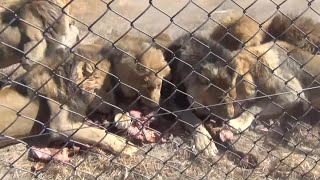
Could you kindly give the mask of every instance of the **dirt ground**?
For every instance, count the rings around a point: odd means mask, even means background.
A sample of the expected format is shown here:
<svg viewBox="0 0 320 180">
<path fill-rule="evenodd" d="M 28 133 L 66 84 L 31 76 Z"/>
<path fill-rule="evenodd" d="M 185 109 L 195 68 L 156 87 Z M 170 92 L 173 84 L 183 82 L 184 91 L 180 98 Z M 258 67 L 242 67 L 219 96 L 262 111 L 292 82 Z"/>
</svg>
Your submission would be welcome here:
<svg viewBox="0 0 320 180">
<path fill-rule="evenodd" d="M 37 173 L 31 171 L 34 163 L 28 159 L 28 149 L 24 143 L 0 149 L 0 179 L 30 179 L 34 178 L 45 179 L 154 179 L 247 179 L 320 179 L 320 152 L 318 148 L 318 136 L 313 136 L 314 140 L 306 142 L 300 137 L 293 136 L 290 140 L 289 146 L 279 145 L 272 139 L 270 133 L 262 133 L 252 130 L 247 130 L 234 144 L 235 148 L 243 152 L 255 155 L 258 159 L 258 167 L 254 169 L 246 169 L 237 167 L 235 162 L 228 158 L 231 153 L 222 153 L 214 159 L 207 159 L 195 156 L 195 152 L 189 132 L 175 133 L 171 140 L 162 144 L 149 144 L 142 147 L 148 153 L 130 157 L 115 157 L 96 148 L 83 150 L 71 159 L 70 163 L 51 162 L 47 165 L 45 171 Z M 268 19 L 271 15 L 277 12 L 277 4 L 281 4 L 279 8 L 281 12 L 297 15 L 301 13 L 318 21 L 320 10 L 320 1 L 302 0 L 276 0 L 272 1 L 266 0 L 190 0 L 153 0 L 151 5 L 148 0 L 117 0 L 113 1 L 101 0 L 75 0 L 71 3 L 72 9 L 72 16 L 77 19 L 81 34 L 85 41 L 90 42 L 102 36 L 112 41 L 116 40 L 124 33 L 128 31 L 139 36 L 155 36 L 163 32 L 168 33 L 172 38 L 176 38 L 185 33 L 194 31 L 204 34 L 209 33 L 216 24 L 214 21 L 219 21 L 231 10 L 241 10 L 246 9 L 246 13 L 261 23 Z M 212 14 L 208 20 L 208 13 Z M 317 129 L 314 129 L 316 135 Z M 185 6 L 187 7 L 180 11 Z"/>
</svg>

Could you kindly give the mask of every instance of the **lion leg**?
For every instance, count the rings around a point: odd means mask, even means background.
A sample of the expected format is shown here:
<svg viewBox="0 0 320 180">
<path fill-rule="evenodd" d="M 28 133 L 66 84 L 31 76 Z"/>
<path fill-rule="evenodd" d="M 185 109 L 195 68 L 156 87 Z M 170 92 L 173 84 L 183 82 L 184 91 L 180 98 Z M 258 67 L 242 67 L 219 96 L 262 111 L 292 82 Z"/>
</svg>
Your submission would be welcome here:
<svg viewBox="0 0 320 180">
<path fill-rule="evenodd" d="M 202 123 L 202 121 L 190 111 L 186 111 L 188 112 L 183 112 L 181 116 L 181 119 L 187 123 L 185 124 L 189 131 L 193 132 L 193 137 L 195 146 L 197 150 L 202 151 L 203 151 L 204 155 L 208 157 L 215 157 L 218 152 L 218 150 L 215 144 L 212 140 L 212 138 L 210 134 L 206 129 Z"/>
<path fill-rule="evenodd" d="M 41 123 L 35 120 L 37 116 L 39 108 L 39 101 L 30 99 L 28 96 L 24 96 L 8 85 L 0 90 L 0 112 L 1 116 L 0 125 L 0 138 L 1 136 L 5 139 L 0 141 L 0 147 L 3 147 L 12 144 L 18 143 L 23 141 L 17 139 L 23 139 L 33 134 L 33 129 L 38 122 L 39 126 Z"/>
<path fill-rule="evenodd" d="M 100 145 L 103 149 L 111 151 L 113 153 L 118 154 L 122 153 L 128 155 L 132 155 L 139 149 L 124 139 L 111 133 L 106 132 L 105 130 L 94 127 L 90 127 L 82 122 L 77 121 L 73 121 L 69 118 L 70 114 L 67 107 L 64 106 L 64 109 L 61 109 L 59 105 L 49 101 L 49 106 L 52 112 L 57 112 L 57 114 L 51 119 L 50 128 L 57 130 L 59 134 L 64 135 L 73 140 L 82 143 L 93 145 Z"/>
</svg>

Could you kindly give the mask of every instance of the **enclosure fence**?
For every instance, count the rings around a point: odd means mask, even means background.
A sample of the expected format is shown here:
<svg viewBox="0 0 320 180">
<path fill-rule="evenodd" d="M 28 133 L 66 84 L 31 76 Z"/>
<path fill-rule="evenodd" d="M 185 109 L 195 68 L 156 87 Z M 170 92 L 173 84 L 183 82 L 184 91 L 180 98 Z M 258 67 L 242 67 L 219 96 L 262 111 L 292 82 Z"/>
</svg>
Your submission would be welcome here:
<svg viewBox="0 0 320 180">
<path fill-rule="evenodd" d="M 93 1 L 71 0 L 36 0 L 32 1 L 4 0 L 0 3 L 1 20 L 0 31 L 1 84 L 0 97 L 0 146 L 0 179 L 20 179 L 24 178 L 47 179 L 192 179 L 320 179 L 319 150 L 318 100 L 320 65 L 318 52 L 320 43 L 319 16 L 320 4 L 315 0 L 253 1 L 247 2 L 232 0 L 187 0 L 179 2 L 159 1 L 97 0 Z M 68 37 L 61 29 L 68 18 L 79 31 L 75 44 L 66 44 Z M 117 154 L 111 147 L 119 146 L 110 135 L 115 134 L 139 150 L 128 157 L 124 146 Z M 156 56 L 152 48 L 160 50 L 167 64 L 156 71 L 152 68 L 161 60 L 151 61 Z M 105 50 L 101 51 L 94 45 L 88 54 L 81 54 L 80 44 L 95 45 L 103 43 Z M 43 42 L 47 43 L 43 60 L 30 59 L 39 53 Z M 240 117 L 246 117 L 240 121 L 242 130 L 232 128 L 229 122 Z M 207 75 L 202 66 L 204 62 L 214 63 Z M 153 92 L 161 88 L 158 103 Z M 165 77 L 160 74 L 170 67 L 170 75 Z M 43 84 L 32 83 L 43 77 L 47 78 Z M 170 45 L 181 41 L 179 50 Z M 64 49 L 50 54 L 50 50 L 57 47 Z M 253 89 L 253 94 L 246 96 L 246 88 Z M 60 114 L 66 113 L 65 120 L 58 121 Z M 26 46 L 35 37 L 33 47 Z M 24 62 L 31 62 L 32 66 L 25 68 Z M 230 83 L 234 75 L 238 75 L 235 83 Z M 167 20 L 158 27 L 153 24 L 161 24 L 161 18 Z M 143 115 L 145 108 L 153 113 Z M 41 38 L 31 33 L 40 31 Z M 232 107 L 233 116 L 226 115 Z M 59 8 L 58 14 L 49 8 Z M 19 59 L 19 63 L 9 61 L 15 58 Z M 89 105 L 87 97 L 95 102 Z M 277 27 L 280 33 L 270 30 Z M 99 141 L 94 142 L 93 137 L 99 137 Z M 156 87 L 152 86 L 157 82 L 162 82 Z M 245 127 L 251 117 L 252 123 Z M 287 6 L 294 10 L 288 13 Z M 280 16 L 280 21 L 271 21 Z M 105 134 L 100 138 L 98 131 Z M 297 81 L 302 87 L 295 87 Z M 52 95 L 56 89 L 58 96 Z M 146 63 L 141 61 L 148 56 Z M 155 15 L 148 19 L 151 12 Z M 82 135 L 78 140 L 74 136 Z M 102 145 L 108 139 L 108 145 Z M 195 124 L 195 119 L 202 120 Z M 185 41 L 178 40 L 183 36 Z M 134 15 L 129 17 L 131 10 Z M 47 63 L 53 59 L 54 63 Z"/>
</svg>

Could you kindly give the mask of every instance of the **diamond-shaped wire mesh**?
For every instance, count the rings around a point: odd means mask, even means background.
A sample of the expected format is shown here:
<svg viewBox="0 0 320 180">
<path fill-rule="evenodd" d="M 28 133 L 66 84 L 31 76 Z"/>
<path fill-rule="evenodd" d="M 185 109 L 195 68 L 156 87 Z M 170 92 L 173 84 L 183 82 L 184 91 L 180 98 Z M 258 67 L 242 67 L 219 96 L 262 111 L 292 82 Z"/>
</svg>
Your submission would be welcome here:
<svg viewBox="0 0 320 180">
<path fill-rule="evenodd" d="M 319 122 L 319 87 L 320 61 L 319 57 L 320 33 L 320 1 L 310 0 L 184 0 L 179 1 L 161 0 L 139 1 L 118 0 L 0 0 L 0 146 L 0 179 L 20 179 L 24 178 L 51 179 L 220 179 L 320 179 Z"/>
</svg>

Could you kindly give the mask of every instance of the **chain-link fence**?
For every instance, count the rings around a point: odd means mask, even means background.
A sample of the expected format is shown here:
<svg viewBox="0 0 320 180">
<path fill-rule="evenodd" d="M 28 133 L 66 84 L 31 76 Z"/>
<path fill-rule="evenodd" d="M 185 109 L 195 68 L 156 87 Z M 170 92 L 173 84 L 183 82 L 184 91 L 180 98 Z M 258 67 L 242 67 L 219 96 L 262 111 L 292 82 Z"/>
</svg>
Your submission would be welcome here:
<svg viewBox="0 0 320 180">
<path fill-rule="evenodd" d="M 318 101 L 320 65 L 318 54 L 320 39 L 319 22 L 320 2 L 313 0 L 285 0 L 281 1 L 263 0 L 189 0 L 178 1 L 160 0 L 156 1 L 102 0 L 2 0 L 0 4 L 0 64 L 1 68 L 0 119 L 0 175 L 1 179 L 21 179 L 25 178 L 54 179 L 210 179 L 318 179 L 320 175 L 318 143 L 319 139 L 318 115 L 319 111 Z"/>
</svg>

